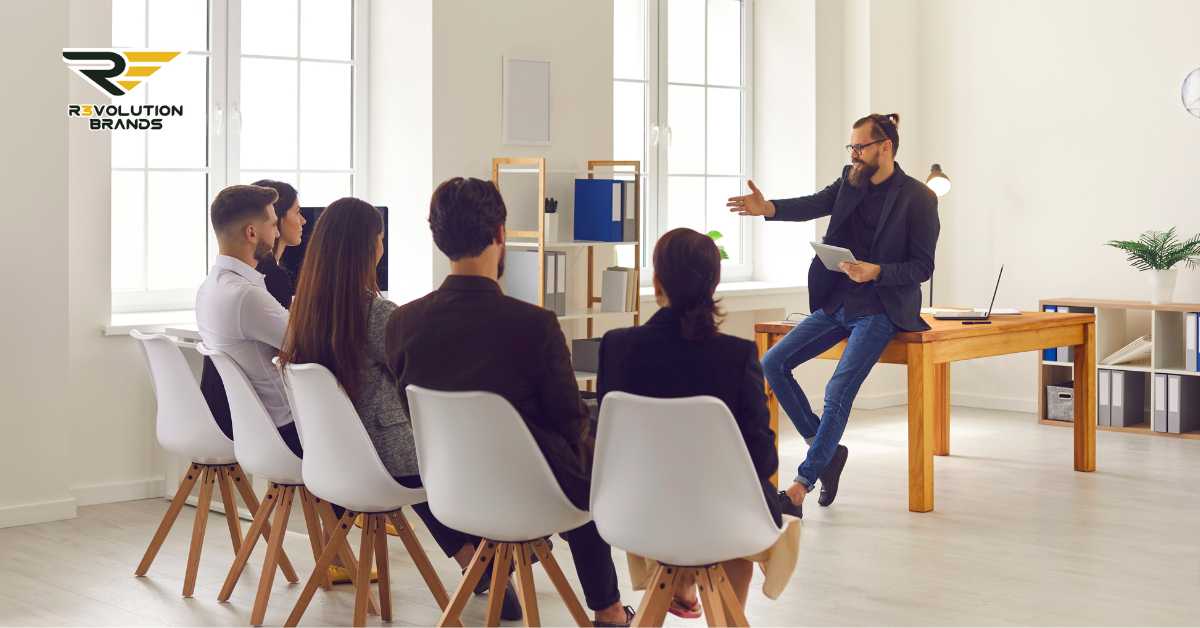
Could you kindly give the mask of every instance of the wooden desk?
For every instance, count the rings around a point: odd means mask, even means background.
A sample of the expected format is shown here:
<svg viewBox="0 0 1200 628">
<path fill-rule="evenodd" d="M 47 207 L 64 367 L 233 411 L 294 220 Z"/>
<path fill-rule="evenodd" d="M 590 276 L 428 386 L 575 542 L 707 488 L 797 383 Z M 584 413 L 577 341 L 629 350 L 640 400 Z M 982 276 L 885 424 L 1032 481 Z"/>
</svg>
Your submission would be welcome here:
<svg viewBox="0 0 1200 628">
<path fill-rule="evenodd" d="M 924 332 L 900 332 L 886 348 L 879 362 L 908 365 L 909 511 L 928 512 L 934 509 L 933 455 L 949 455 L 950 362 L 1065 346 L 1075 346 L 1074 419 L 1074 470 L 1084 472 L 1095 471 L 1096 394 L 1095 381 L 1095 317 L 1091 314 L 1066 314 L 1033 312 L 1014 316 L 993 317 L 991 325 L 964 325 L 957 321 L 937 321 L 928 316 L 923 317 L 932 329 Z M 758 323 L 755 328 L 760 357 L 796 325 L 789 322 Z M 767 392 L 771 423 L 778 445 L 779 405 L 768 384 Z M 845 340 L 817 357 L 827 359 L 840 359 L 845 346 Z"/>
</svg>

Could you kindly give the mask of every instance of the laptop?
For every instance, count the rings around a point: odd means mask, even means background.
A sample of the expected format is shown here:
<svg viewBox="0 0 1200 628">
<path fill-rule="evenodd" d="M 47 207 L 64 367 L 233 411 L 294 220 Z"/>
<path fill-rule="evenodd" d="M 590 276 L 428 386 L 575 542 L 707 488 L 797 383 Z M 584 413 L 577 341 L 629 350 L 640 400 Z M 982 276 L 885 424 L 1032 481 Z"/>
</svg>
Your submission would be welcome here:
<svg viewBox="0 0 1200 628">
<path fill-rule="evenodd" d="M 957 312 L 949 312 L 934 314 L 935 320 L 958 320 L 963 321 L 984 320 L 988 320 L 992 313 L 1000 281 L 1005 267 L 1002 265 L 997 278 L 991 302 L 986 312 L 980 313 L 979 311 Z"/>
</svg>

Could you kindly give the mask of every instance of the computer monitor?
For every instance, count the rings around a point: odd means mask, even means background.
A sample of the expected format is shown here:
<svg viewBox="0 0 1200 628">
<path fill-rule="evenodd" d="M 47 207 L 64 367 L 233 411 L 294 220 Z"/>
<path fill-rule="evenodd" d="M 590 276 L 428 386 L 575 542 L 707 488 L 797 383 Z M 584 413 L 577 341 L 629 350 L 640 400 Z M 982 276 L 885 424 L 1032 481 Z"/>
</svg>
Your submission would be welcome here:
<svg viewBox="0 0 1200 628">
<path fill-rule="evenodd" d="M 298 280 L 308 243 L 319 218 L 325 207 L 301 207 L 300 211 L 307 221 L 302 229 L 302 239 L 299 245 L 285 248 L 280 264 L 289 271 Z M 388 208 L 384 206 L 376 206 L 383 218 L 383 235 L 384 253 L 376 269 L 378 286 L 380 291 L 388 291 Z"/>
</svg>

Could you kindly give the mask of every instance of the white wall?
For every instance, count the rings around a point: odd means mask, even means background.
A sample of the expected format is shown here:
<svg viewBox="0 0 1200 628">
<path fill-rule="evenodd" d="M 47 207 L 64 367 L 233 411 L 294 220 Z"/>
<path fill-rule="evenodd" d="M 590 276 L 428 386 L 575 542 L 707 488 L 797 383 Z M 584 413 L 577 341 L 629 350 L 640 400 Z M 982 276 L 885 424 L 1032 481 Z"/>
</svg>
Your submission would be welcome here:
<svg viewBox="0 0 1200 628">
<path fill-rule="evenodd" d="M 1126 266 L 1122 253 L 1101 245 L 1109 239 L 1135 237 L 1144 230 L 1176 226 L 1188 236 L 1200 231 L 1200 179 L 1196 147 L 1200 144 L 1200 120 L 1186 114 L 1180 102 L 1180 84 L 1186 73 L 1200 65 L 1200 3 L 1189 0 L 1087 2 L 1083 0 L 1008 0 L 1004 2 L 932 0 L 920 2 L 916 38 L 922 89 L 922 139 L 926 160 L 942 163 L 954 186 L 941 203 L 942 233 L 938 252 L 936 301 L 943 303 L 982 304 L 1001 263 L 1006 265 L 997 305 L 1035 308 L 1039 299 L 1059 296 L 1147 299 L 1147 279 Z M 955 365 L 951 384 L 957 402 L 1028 409 L 1036 407 L 1036 358 L 1026 355 Z M 1179 293 L 1200 301 L 1200 273 L 1189 273 Z"/>
<path fill-rule="evenodd" d="M 0 155 L 0 175 L 5 192 L 4 245 L 0 247 L 0 283 L 6 287 L 0 312 L 0 407 L 0 526 L 74 516 L 75 504 L 68 490 L 73 423 L 67 398 L 72 394 L 68 372 L 68 232 L 67 141 L 64 106 L 67 98 L 67 78 L 62 71 L 61 50 L 67 42 L 67 2 L 63 0 L 34 3 L 0 2 L 0 57 L 11 60 L 9 83 L 18 87 L 0 106 L 5 123 L 5 148 Z"/>
</svg>

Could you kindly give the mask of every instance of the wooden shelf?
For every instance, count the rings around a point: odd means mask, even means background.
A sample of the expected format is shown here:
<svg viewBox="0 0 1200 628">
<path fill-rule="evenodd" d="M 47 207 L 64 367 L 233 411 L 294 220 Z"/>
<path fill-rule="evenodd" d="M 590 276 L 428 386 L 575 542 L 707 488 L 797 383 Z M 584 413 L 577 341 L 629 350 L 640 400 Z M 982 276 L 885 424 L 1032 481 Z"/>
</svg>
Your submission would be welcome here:
<svg viewBox="0 0 1200 628">
<path fill-rule="evenodd" d="M 1174 303 L 1153 304 L 1147 301 L 1121 300 L 1109 300 L 1101 299 L 1091 300 L 1072 298 L 1062 298 L 1060 299 L 1042 299 L 1041 303 L 1047 305 L 1058 305 L 1070 307 L 1094 307 L 1098 309 L 1113 309 L 1136 310 L 1181 312 L 1200 312 L 1200 304 Z"/>
<path fill-rule="evenodd" d="M 579 383 L 595 381 L 597 378 L 597 373 L 593 372 L 581 371 L 575 371 L 575 376 L 578 384 Z"/>
<path fill-rule="evenodd" d="M 1074 366 L 1073 362 L 1056 361 L 1052 361 L 1042 360 L 1042 365 L 1047 366 L 1072 367 Z"/>
<path fill-rule="evenodd" d="M 639 313 L 634 311 L 616 312 L 603 312 L 596 308 L 591 308 L 587 310 L 568 310 L 566 315 L 558 316 L 558 320 L 562 321 L 573 320 L 582 320 L 606 317 L 623 316 L 631 316 Z"/>
<path fill-rule="evenodd" d="M 1200 432 L 1189 432 L 1180 434 L 1159 432 L 1154 432 L 1146 423 L 1143 423 L 1128 427 L 1097 426 L 1097 431 L 1134 433 L 1165 437 L 1180 438 L 1190 440 L 1200 440 Z M 1062 421 L 1046 419 L 1040 419 L 1039 423 L 1045 425 L 1052 425 L 1062 427 L 1073 427 L 1073 422 L 1069 421 Z"/>
<path fill-rule="evenodd" d="M 1150 364 L 1143 363 L 1135 364 L 1103 364 L 1097 363 L 1097 369 L 1114 370 L 1132 372 L 1137 372 L 1150 373 L 1155 371 Z"/>
<path fill-rule="evenodd" d="M 1156 368 L 1152 371 L 1156 373 L 1161 373 L 1196 377 L 1200 377 L 1200 372 L 1188 371 L 1183 369 L 1167 368 Z"/>
<path fill-rule="evenodd" d="M 639 243 L 635 241 L 618 241 L 614 242 L 604 241 L 561 241 L 559 242 L 544 242 L 543 248 L 549 250 L 557 250 L 590 247 L 605 246 L 635 245 Z M 535 241 L 521 241 L 507 240 L 505 246 L 528 248 L 538 248 L 539 244 Z"/>
</svg>

